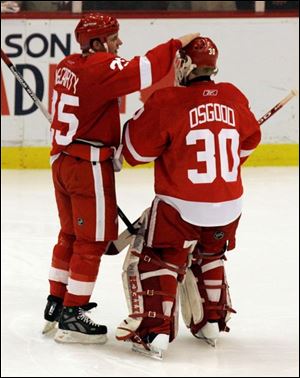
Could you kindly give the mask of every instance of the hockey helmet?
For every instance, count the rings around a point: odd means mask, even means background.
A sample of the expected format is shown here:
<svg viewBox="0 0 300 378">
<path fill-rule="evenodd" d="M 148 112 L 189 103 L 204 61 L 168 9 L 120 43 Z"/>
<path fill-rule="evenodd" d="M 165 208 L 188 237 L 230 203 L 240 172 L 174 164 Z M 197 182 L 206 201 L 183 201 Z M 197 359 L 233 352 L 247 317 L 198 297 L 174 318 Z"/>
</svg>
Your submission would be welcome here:
<svg viewBox="0 0 300 378">
<path fill-rule="evenodd" d="M 189 79 L 189 75 L 193 72 L 197 76 L 209 76 L 218 72 L 217 66 L 216 66 L 218 55 L 218 50 L 216 46 L 212 40 L 206 37 L 198 37 L 193 40 L 186 46 L 178 51 L 175 61 L 175 75 L 176 85 L 187 85 Z"/>
<path fill-rule="evenodd" d="M 83 16 L 77 26 L 75 30 L 75 36 L 78 43 L 79 43 L 82 50 L 88 49 L 90 46 L 90 41 L 93 39 L 99 39 L 101 43 L 106 42 L 107 37 L 119 31 L 119 23 L 115 17 L 98 13 L 91 13 Z"/>
<path fill-rule="evenodd" d="M 218 57 L 218 50 L 215 44 L 210 38 L 206 37 L 198 37 L 193 40 L 185 47 L 181 50 L 187 55 L 191 58 L 193 64 L 200 68 L 211 68 L 216 69 L 216 65 Z"/>
</svg>

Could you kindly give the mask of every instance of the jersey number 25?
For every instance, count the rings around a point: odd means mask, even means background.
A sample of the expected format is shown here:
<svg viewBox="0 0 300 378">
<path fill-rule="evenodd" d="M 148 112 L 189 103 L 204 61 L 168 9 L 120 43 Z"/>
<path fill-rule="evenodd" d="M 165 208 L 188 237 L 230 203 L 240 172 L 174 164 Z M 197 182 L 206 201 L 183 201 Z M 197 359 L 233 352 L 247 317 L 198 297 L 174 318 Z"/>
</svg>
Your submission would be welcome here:
<svg viewBox="0 0 300 378">
<path fill-rule="evenodd" d="M 62 135 L 60 130 L 51 129 L 52 138 L 55 138 L 56 143 L 59 145 L 67 145 L 71 143 L 73 137 L 76 133 L 77 129 L 79 125 L 79 121 L 77 117 L 73 114 L 64 112 L 65 105 L 75 106 L 78 107 L 79 105 L 79 97 L 75 96 L 69 95 L 62 93 L 58 104 L 57 111 L 57 117 L 58 121 L 69 124 L 68 129 L 66 135 Z M 54 89 L 53 93 L 52 106 L 52 117 L 56 116 L 54 113 L 57 100 L 58 100 L 58 93 Z"/>
</svg>

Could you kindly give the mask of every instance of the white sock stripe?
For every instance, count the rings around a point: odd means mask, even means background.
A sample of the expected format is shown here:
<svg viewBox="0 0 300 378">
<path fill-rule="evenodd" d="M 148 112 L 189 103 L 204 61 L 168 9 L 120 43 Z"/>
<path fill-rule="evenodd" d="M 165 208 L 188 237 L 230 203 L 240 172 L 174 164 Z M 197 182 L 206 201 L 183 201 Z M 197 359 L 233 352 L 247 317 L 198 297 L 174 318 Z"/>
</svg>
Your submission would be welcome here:
<svg viewBox="0 0 300 378">
<path fill-rule="evenodd" d="M 130 137 L 129 130 L 130 126 L 127 126 L 125 131 L 125 135 L 126 145 L 132 156 L 136 161 L 143 162 L 148 162 L 152 161 L 156 159 L 156 157 L 152 157 L 142 156 L 137 152 L 131 142 Z"/>
<path fill-rule="evenodd" d="M 50 267 L 49 275 L 49 279 L 53 281 L 60 282 L 66 284 L 68 283 L 69 273 L 70 272 L 65 270 L 54 268 L 55 267 Z"/>
<path fill-rule="evenodd" d="M 159 270 L 143 273 L 140 274 L 140 279 L 143 280 L 152 277 L 166 275 L 170 275 L 177 279 L 177 273 L 168 269 L 159 269 Z"/>
<path fill-rule="evenodd" d="M 95 282 L 87 282 L 75 280 L 71 278 L 69 278 L 67 289 L 70 294 L 79 295 L 91 295 L 93 291 L 95 284 Z"/>
<path fill-rule="evenodd" d="M 204 265 L 201 267 L 202 273 L 206 272 L 206 271 L 214 269 L 218 267 L 223 266 L 223 261 L 220 259 L 213 261 Z"/>
<path fill-rule="evenodd" d="M 100 163 L 95 164 L 91 163 L 92 170 L 93 172 L 96 203 L 96 224 L 95 241 L 103 241 L 105 233 L 105 200 L 103 188 L 103 181 L 101 167 Z M 91 161 L 100 161 L 100 149 L 95 147 L 91 146 Z"/>
</svg>

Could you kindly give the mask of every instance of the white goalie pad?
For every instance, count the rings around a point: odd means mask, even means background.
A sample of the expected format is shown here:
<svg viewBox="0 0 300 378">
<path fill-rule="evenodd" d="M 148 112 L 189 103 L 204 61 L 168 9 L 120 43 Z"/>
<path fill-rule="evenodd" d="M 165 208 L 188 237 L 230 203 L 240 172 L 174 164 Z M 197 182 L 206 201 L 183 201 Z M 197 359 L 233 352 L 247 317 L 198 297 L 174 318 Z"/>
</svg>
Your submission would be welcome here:
<svg viewBox="0 0 300 378">
<path fill-rule="evenodd" d="M 190 326 L 192 318 L 195 324 L 196 324 L 201 322 L 204 315 L 203 306 L 202 304 L 204 300 L 202 299 L 198 290 L 196 278 L 189 267 L 186 272 L 185 279 L 180 285 L 180 291 L 181 311 L 183 319 L 188 329 Z"/>
<path fill-rule="evenodd" d="M 148 217 L 150 209 L 146 209 L 140 219 L 140 227 L 136 235 L 133 235 L 123 266 L 123 270 L 122 277 L 124 290 L 129 313 L 132 314 L 144 312 L 144 303 L 143 296 L 136 293 L 143 291 L 141 283 L 140 274 L 138 270 L 139 257 L 132 254 L 133 251 L 139 254 L 142 252 L 144 244 L 144 237 L 148 223 Z M 118 326 L 116 333 L 116 338 L 119 340 L 126 340 L 140 325 L 143 319 L 142 317 L 133 318 L 129 317 Z"/>
<path fill-rule="evenodd" d="M 204 320 L 205 316 L 204 310 L 205 308 L 205 298 L 201 296 L 198 286 L 198 278 L 194 275 L 192 270 L 188 267 L 184 281 L 180 285 L 180 294 L 181 308 L 182 316 L 187 327 L 190 328 L 192 323 L 195 325 L 200 324 Z M 219 319 L 224 321 L 218 324 L 227 324 L 231 317 L 231 313 L 236 311 L 232 310 L 232 305 L 226 277 L 224 270 L 224 282 L 221 284 L 224 286 L 225 294 L 221 294 L 220 302 L 216 305 L 223 308 L 222 312 L 225 316 Z M 205 290 L 208 292 L 213 289 L 210 288 Z M 207 293 L 208 297 L 211 294 Z"/>
<path fill-rule="evenodd" d="M 227 281 L 227 279 L 226 274 L 224 269 L 224 280 L 227 287 L 226 292 L 227 304 L 230 308 L 232 307 L 232 303 L 229 291 L 229 287 Z M 229 311 L 227 311 L 225 319 L 225 323 L 226 323 L 230 320 L 231 316 L 231 312 Z"/>
</svg>

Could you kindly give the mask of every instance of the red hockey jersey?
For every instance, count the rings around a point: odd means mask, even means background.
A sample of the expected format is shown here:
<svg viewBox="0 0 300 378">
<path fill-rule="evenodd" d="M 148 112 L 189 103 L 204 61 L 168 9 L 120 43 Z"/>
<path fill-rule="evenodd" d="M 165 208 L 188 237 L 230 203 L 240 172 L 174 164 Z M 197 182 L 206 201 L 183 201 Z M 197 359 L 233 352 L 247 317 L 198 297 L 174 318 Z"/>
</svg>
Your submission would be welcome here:
<svg viewBox="0 0 300 378">
<path fill-rule="evenodd" d="M 118 147 L 120 140 L 120 123 L 118 101 L 118 97 L 122 96 L 147 87 L 159 80 L 167 74 L 171 67 L 177 50 L 181 47 L 181 42 L 177 40 L 172 40 L 160 45 L 151 50 L 145 56 L 136 57 L 129 61 L 110 53 L 100 52 L 84 57 L 80 54 L 74 54 L 67 57 L 57 65 L 52 103 L 52 111 L 53 119 L 51 127 L 52 141 L 51 160 L 54 161 L 62 151 L 66 151 L 74 139 L 81 139 L 101 142 L 105 145 Z M 72 151 L 74 152 L 74 145 Z"/>
<path fill-rule="evenodd" d="M 166 88 L 155 92 L 147 102 L 125 126 L 123 140 L 124 145 L 123 154 L 131 166 L 155 160 L 155 191 L 157 196 L 177 209 L 180 213 L 183 219 L 190 223 L 202 226 L 212 226 L 229 224 L 241 214 L 243 189 L 240 168 L 241 164 L 259 144 L 261 137 L 259 125 L 249 107 L 248 100 L 236 87 L 229 83 L 215 83 L 211 81 L 193 82 L 189 87 Z"/>
</svg>

